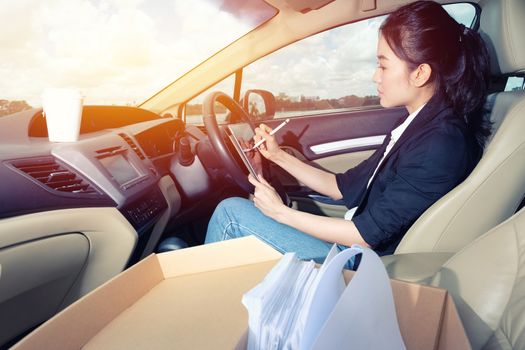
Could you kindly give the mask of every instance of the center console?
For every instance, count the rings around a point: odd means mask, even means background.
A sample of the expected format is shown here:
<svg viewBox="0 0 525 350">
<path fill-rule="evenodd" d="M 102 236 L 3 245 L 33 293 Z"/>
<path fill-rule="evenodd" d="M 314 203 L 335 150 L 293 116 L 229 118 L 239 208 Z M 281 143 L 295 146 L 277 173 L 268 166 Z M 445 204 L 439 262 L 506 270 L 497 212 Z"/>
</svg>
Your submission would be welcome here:
<svg viewBox="0 0 525 350">
<path fill-rule="evenodd" d="M 160 190 L 156 189 L 150 192 L 145 196 L 126 205 L 120 209 L 123 214 L 134 227 L 141 236 L 141 229 L 148 227 L 150 222 L 153 223 L 156 218 L 167 208 L 167 204 Z"/>
<path fill-rule="evenodd" d="M 53 155 L 74 168 L 82 171 L 82 175 L 100 188 L 117 203 L 117 208 L 128 220 L 140 236 L 150 226 L 154 223 L 156 218 L 167 208 L 167 204 L 157 185 L 159 177 L 152 163 L 142 153 L 129 136 L 122 133 L 111 133 L 96 138 L 83 140 L 73 145 L 60 145 L 52 150 Z"/>
</svg>

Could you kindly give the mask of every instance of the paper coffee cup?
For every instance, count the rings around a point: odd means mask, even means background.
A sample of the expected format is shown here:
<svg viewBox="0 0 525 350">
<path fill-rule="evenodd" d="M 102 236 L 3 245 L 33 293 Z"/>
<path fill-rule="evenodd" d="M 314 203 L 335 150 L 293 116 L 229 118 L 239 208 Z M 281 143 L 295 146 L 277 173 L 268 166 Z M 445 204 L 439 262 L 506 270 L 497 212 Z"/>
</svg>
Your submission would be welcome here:
<svg viewBox="0 0 525 350">
<path fill-rule="evenodd" d="M 51 142 L 74 142 L 78 140 L 79 136 L 80 126 L 82 114 L 82 108 L 83 98 L 79 91 L 74 89 L 51 88 L 53 89 L 46 89 L 42 95 L 42 105 L 46 120 L 48 132 L 48 137 Z"/>
</svg>

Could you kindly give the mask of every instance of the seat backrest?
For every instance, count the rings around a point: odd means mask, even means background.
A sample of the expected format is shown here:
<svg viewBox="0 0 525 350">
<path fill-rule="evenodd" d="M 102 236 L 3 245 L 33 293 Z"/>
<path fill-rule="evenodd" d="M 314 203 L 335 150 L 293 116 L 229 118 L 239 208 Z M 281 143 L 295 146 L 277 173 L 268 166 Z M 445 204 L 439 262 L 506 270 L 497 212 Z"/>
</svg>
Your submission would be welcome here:
<svg viewBox="0 0 525 350">
<path fill-rule="evenodd" d="M 429 208 L 412 226 L 398 246 L 395 253 L 434 252 L 456 252 L 480 235 L 509 217 L 516 211 L 525 193 L 525 91 L 500 92 L 489 96 L 487 104 L 491 111 L 490 119 L 493 123 L 492 136 L 479 163 L 467 179 Z M 525 0 L 491 0 L 482 2 L 481 30 L 492 57 L 494 65 L 491 69 L 493 74 L 506 74 L 525 73 L 525 41 L 520 38 L 525 32 Z"/>
<path fill-rule="evenodd" d="M 523 209 L 509 219 L 477 239 L 459 252 L 446 262 L 433 278 L 431 284 L 448 290 L 454 299 L 457 308 L 473 349 L 525 349 L 525 209 Z"/>
</svg>

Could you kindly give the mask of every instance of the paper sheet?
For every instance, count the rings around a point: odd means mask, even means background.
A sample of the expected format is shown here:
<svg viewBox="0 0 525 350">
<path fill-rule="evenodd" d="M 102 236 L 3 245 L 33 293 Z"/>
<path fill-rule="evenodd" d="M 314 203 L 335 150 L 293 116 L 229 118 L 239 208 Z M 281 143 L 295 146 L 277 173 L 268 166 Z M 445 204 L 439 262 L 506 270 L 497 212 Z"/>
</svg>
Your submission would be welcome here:
<svg viewBox="0 0 525 350">
<path fill-rule="evenodd" d="M 376 253 L 369 249 L 356 246 L 338 253 L 337 245 L 334 245 L 321 268 L 317 270 L 313 261 L 308 262 L 297 260 L 295 253 L 287 253 L 268 275 L 263 282 L 244 295 L 243 302 L 249 313 L 249 330 L 248 349 L 338 349 L 345 348 L 366 349 L 405 349 L 398 325 L 389 279 L 382 263 Z M 363 253 L 359 268 L 349 284 L 345 287 L 342 271 L 350 257 Z"/>
</svg>

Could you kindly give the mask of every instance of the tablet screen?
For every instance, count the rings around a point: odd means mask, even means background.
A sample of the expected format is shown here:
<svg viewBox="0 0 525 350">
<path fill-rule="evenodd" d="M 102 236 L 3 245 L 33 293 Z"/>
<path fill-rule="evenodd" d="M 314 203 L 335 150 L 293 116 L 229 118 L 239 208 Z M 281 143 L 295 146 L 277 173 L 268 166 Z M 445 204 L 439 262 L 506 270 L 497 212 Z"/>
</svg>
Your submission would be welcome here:
<svg viewBox="0 0 525 350">
<path fill-rule="evenodd" d="M 240 142 L 239 143 L 238 137 L 231 126 L 228 126 L 228 131 L 227 133 L 231 140 L 238 154 L 242 161 L 245 165 L 249 172 L 253 176 L 259 181 L 259 179 L 255 170 L 250 160 L 247 156 L 245 152 L 244 152 Z M 253 130 L 252 132 L 250 128 L 251 134 L 253 137 Z"/>
</svg>

